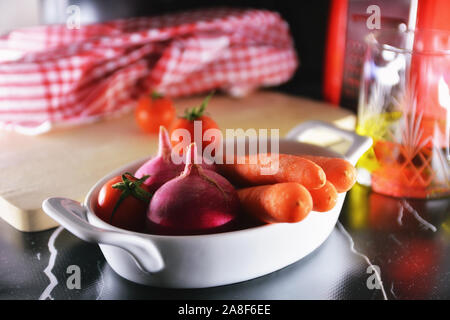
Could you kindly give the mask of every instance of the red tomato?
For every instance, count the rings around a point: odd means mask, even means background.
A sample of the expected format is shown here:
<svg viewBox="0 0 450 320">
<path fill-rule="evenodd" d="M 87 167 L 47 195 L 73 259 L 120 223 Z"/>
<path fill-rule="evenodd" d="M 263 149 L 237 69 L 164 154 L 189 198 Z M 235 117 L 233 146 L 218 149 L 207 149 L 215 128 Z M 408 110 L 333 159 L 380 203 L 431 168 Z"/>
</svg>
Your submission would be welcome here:
<svg viewBox="0 0 450 320">
<path fill-rule="evenodd" d="M 151 133 L 158 133 L 161 125 L 168 128 L 172 123 L 175 117 L 176 113 L 171 99 L 162 96 L 154 93 L 150 96 L 148 95 L 142 96 L 139 100 L 138 105 L 135 112 L 135 118 L 137 123 L 140 128 L 146 132 Z"/>
<path fill-rule="evenodd" d="M 147 187 L 143 183 L 148 177 L 147 175 L 140 180 L 127 173 L 123 175 L 115 177 L 108 181 L 101 189 L 98 196 L 97 206 L 95 212 L 100 219 L 117 227 L 134 231 L 143 231 L 145 227 L 146 213 L 151 196 Z"/>
<path fill-rule="evenodd" d="M 194 142 L 194 121 L 202 121 L 202 138 L 205 131 L 209 129 L 219 129 L 217 124 L 211 117 L 204 115 L 205 110 L 210 98 L 212 97 L 212 93 L 207 96 L 199 107 L 192 108 L 191 110 L 186 110 L 185 115 L 175 120 L 171 128 L 171 133 L 177 129 L 184 129 L 188 130 L 191 136 L 191 142 Z M 214 143 L 214 137 L 212 141 L 202 141 L 202 152 L 210 143 Z M 178 140 L 170 140 L 174 146 L 183 140 L 181 138 Z"/>
</svg>

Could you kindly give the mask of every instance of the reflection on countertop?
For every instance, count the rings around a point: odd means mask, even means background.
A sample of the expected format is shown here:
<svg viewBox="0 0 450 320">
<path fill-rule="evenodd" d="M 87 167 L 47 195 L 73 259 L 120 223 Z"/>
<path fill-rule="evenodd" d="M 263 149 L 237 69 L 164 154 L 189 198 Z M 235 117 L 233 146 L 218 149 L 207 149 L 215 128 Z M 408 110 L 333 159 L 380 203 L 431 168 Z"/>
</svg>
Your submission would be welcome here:
<svg viewBox="0 0 450 320">
<path fill-rule="evenodd" d="M 394 299 L 448 299 L 450 295 L 450 198 L 431 200 L 401 199 L 386 196 L 371 192 L 370 188 L 356 184 L 350 192 L 340 219 L 350 231 L 359 249 L 371 257 L 373 263 L 379 266 L 382 273 L 383 282 Z"/>
</svg>

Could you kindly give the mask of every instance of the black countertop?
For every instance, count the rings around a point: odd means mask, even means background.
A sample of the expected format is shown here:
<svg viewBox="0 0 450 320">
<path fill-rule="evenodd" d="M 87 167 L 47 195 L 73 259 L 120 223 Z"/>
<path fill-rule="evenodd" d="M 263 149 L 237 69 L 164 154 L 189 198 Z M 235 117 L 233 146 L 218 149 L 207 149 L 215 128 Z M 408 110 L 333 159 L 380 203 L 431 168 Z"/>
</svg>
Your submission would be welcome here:
<svg viewBox="0 0 450 320">
<path fill-rule="evenodd" d="M 120 277 L 109 267 L 97 245 L 90 244 L 80 240 L 62 228 L 33 233 L 21 233 L 0 219 L 0 299 L 386 299 L 450 299 L 450 199 L 424 201 L 389 198 L 372 192 L 368 188 L 357 185 L 348 193 L 338 224 L 325 243 L 309 256 L 283 269 L 260 278 L 232 285 L 205 289 L 163 289 L 148 287 L 132 283 Z M 67 283 L 72 273 L 69 267 L 74 265 L 80 267 L 81 289 L 69 289 Z M 381 276 L 381 286 L 376 276 Z"/>
</svg>

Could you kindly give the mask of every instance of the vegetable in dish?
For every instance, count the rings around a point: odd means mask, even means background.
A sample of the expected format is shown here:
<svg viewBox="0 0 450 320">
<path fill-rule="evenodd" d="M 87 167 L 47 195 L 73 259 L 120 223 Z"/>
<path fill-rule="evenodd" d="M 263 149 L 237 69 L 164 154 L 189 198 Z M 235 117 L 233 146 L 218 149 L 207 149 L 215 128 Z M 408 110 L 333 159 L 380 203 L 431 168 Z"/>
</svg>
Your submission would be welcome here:
<svg viewBox="0 0 450 320">
<path fill-rule="evenodd" d="M 172 152 L 172 148 L 167 130 L 161 125 L 159 133 L 159 143 L 157 156 L 151 159 L 145 163 L 136 171 L 135 175 L 138 179 L 148 174 L 149 178 L 143 183 L 148 187 L 151 192 L 155 192 L 158 188 L 168 181 L 180 175 L 184 168 L 183 163 L 175 164 L 172 160 L 171 156 Z"/>
<path fill-rule="evenodd" d="M 197 152 L 194 143 L 187 148 L 187 160 L 185 168 L 181 175 L 167 182 L 156 191 L 150 204 L 147 214 L 147 224 L 151 232 L 177 235 L 207 233 L 214 231 L 224 231 L 237 217 L 239 210 L 239 200 L 235 188 L 223 177 L 215 172 L 204 169 L 199 165 L 195 164 L 193 160 Z"/>
<path fill-rule="evenodd" d="M 285 222 L 292 223 L 301 221 L 308 215 L 312 208 L 313 202 L 310 194 L 306 188 L 299 183 L 291 182 L 286 182 L 269 185 L 265 185 L 246 188 L 238 190 L 239 199 L 245 212 L 250 214 L 260 220 L 267 223 L 274 223 Z"/>
<path fill-rule="evenodd" d="M 245 156 L 244 159 L 235 159 L 234 164 L 225 164 L 220 166 L 220 172 L 231 181 L 244 186 L 249 186 L 271 184 L 283 182 L 296 182 L 301 184 L 308 188 L 320 188 L 326 183 L 326 177 L 321 167 L 311 161 L 298 156 L 286 154 L 279 154 L 276 156 L 268 154 L 257 154 L 253 155 Z M 268 175 L 263 173 L 263 169 L 270 167 L 277 168 L 274 174 Z"/>
<path fill-rule="evenodd" d="M 96 213 L 101 219 L 115 226 L 129 230 L 161 234 L 182 235 L 222 232 L 244 227 L 246 219 L 254 219 L 264 223 L 293 223 L 301 221 L 313 210 L 317 212 L 327 212 L 336 206 L 339 193 L 348 191 L 355 184 L 356 172 L 354 166 L 344 159 L 305 155 L 275 154 L 264 153 L 234 158 L 234 164 L 207 164 L 202 156 L 205 145 L 198 146 L 192 142 L 180 155 L 172 145 L 179 142 L 170 139 L 168 131 L 159 125 L 159 144 L 157 156 L 144 163 L 134 174 L 125 173 L 108 181 L 99 192 Z M 210 94 L 199 107 L 187 110 L 184 117 L 176 121 L 170 130 L 185 129 L 194 136 L 194 121 L 202 121 L 202 133 L 210 128 L 217 128 L 217 124 L 210 118 L 204 115 L 207 103 L 213 94 Z M 141 108 L 152 103 L 152 108 L 170 109 L 171 102 L 155 95 L 150 102 L 142 102 Z M 181 160 L 179 164 L 175 159 Z"/>
<path fill-rule="evenodd" d="M 149 191 L 147 186 L 142 183 L 149 177 L 144 175 L 140 180 L 128 173 L 124 173 L 123 175 L 115 177 L 107 182 L 101 189 L 98 195 L 96 210 L 96 214 L 100 219 L 117 227 L 133 231 L 144 231 L 146 211 L 152 195 Z"/>
</svg>

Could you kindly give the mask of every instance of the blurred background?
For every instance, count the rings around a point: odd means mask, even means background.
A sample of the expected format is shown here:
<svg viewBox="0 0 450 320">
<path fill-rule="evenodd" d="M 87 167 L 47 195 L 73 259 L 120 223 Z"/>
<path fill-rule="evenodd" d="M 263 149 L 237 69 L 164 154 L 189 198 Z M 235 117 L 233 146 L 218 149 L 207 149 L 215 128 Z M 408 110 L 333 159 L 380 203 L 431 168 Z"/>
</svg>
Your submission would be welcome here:
<svg viewBox="0 0 450 320">
<path fill-rule="evenodd" d="M 174 12 L 195 8 L 228 6 L 262 8 L 277 11 L 289 23 L 301 65 L 293 79 L 288 83 L 283 85 L 280 89 L 294 93 L 319 99 L 322 97 L 321 88 L 323 69 L 323 56 L 328 15 L 328 11 L 330 4 L 329 0 L 305 1 L 271 0 L 236 0 L 228 1 L 220 0 L 212 2 L 205 0 L 154 0 L 150 1 L 142 0 L 111 0 L 107 1 L 101 0 L 16 0 L 12 6 L 9 0 L 0 0 L 0 33 L 20 27 L 29 26 L 40 24 L 65 23 L 68 15 L 65 10 L 72 4 L 80 5 L 81 11 L 81 20 L 83 24 L 114 19 L 137 16 L 156 15 L 161 13 Z"/>
<path fill-rule="evenodd" d="M 295 75 L 288 83 L 282 85 L 279 89 L 290 93 L 328 101 L 356 111 L 361 66 L 365 49 L 363 38 L 370 31 L 365 24 L 372 12 L 367 8 L 374 5 L 380 7 L 381 24 L 377 27 L 382 29 L 395 28 L 401 23 L 414 29 L 418 0 L 397 0 L 393 1 L 373 0 L 327 0 L 305 1 L 271 0 L 245 0 L 219 1 L 193 0 L 184 1 L 174 0 L 130 0 L 126 1 L 118 0 L 103 1 L 99 0 L 16 0 L 12 6 L 10 1 L 0 0 L 0 34 L 15 28 L 40 24 L 65 23 L 68 16 L 67 8 L 71 5 L 78 5 L 81 9 L 81 23 L 86 24 L 120 18 L 154 15 L 183 11 L 187 9 L 224 6 L 261 8 L 279 12 L 284 20 L 288 21 L 300 62 L 300 66 Z M 422 1 L 421 19 L 426 27 L 442 27 L 442 20 L 445 24 L 445 0 Z"/>
</svg>

